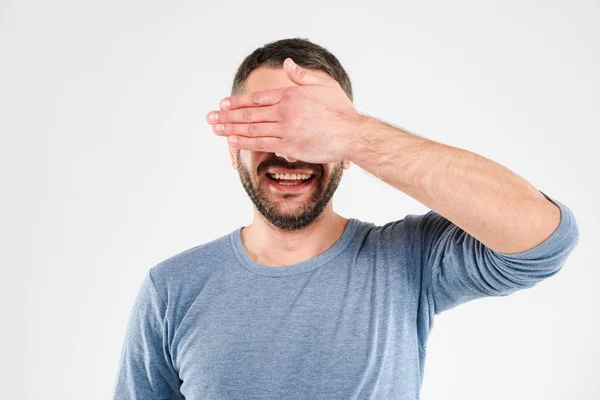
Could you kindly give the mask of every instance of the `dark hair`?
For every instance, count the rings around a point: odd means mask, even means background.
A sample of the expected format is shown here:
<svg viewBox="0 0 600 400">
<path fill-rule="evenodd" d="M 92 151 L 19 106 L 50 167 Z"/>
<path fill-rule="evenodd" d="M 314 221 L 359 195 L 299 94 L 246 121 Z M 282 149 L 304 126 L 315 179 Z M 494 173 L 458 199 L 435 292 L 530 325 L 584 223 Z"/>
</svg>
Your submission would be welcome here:
<svg viewBox="0 0 600 400">
<path fill-rule="evenodd" d="M 353 97 L 351 81 L 341 64 L 335 56 L 323 47 L 303 38 L 289 38 L 276 41 L 270 42 L 255 50 L 245 58 L 239 67 L 235 75 L 231 91 L 232 96 L 245 91 L 245 81 L 252 71 L 259 67 L 264 66 L 271 68 L 283 68 L 283 63 L 286 58 L 291 57 L 295 63 L 304 68 L 311 70 L 320 70 L 327 73 L 336 80 L 349 98 L 353 101 Z"/>
</svg>

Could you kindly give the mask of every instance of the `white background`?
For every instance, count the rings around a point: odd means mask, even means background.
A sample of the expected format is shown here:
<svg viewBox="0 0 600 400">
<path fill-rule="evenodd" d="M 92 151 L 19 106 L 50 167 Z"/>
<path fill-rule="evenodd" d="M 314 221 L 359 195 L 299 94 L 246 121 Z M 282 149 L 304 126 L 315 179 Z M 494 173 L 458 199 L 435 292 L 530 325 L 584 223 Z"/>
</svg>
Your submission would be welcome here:
<svg viewBox="0 0 600 400">
<path fill-rule="evenodd" d="M 251 204 L 228 157 L 225 139 L 214 135 L 204 118 L 229 92 L 235 70 L 246 55 L 269 41 L 301 36 L 327 48 L 337 56 L 352 79 L 357 109 L 429 138 L 478 153 L 499 162 L 572 209 L 580 226 L 581 241 L 559 274 L 532 288 L 504 298 L 488 298 L 468 303 L 437 316 L 429 344 L 421 399 L 600 399 L 600 335 L 598 241 L 598 136 L 600 129 L 600 4 L 596 1 L 452 1 L 284 2 L 226 1 L 0 1 L 0 142 L 2 270 L 0 300 L 2 315 L 0 371 L 3 399 L 106 399 L 110 397 L 126 323 L 135 296 L 148 269 L 172 255 L 225 234 L 252 221 Z M 333 202 L 338 213 L 380 224 L 429 209 L 354 165 L 346 172 Z"/>
</svg>

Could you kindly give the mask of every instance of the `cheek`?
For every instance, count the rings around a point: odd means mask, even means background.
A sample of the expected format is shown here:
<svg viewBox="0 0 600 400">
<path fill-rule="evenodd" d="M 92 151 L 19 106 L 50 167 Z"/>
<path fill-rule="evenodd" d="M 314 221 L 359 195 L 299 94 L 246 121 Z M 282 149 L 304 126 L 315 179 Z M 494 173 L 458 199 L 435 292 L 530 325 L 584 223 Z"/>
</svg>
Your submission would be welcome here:
<svg viewBox="0 0 600 400">
<path fill-rule="evenodd" d="M 343 165 L 341 161 L 337 163 L 332 163 L 324 165 L 323 166 L 323 179 L 329 179 L 332 173 L 338 169 Z"/>
<path fill-rule="evenodd" d="M 238 150 L 238 156 L 246 165 L 250 165 L 253 159 L 251 152 L 249 150 L 239 149 Z"/>
<path fill-rule="evenodd" d="M 257 164 L 256 160 L 251 151 L 239 149 L 236 155 L 236 159 L 237 163 L 247 170 L 250 171 L 255 171 L 258 164 Z"/>
</svg>

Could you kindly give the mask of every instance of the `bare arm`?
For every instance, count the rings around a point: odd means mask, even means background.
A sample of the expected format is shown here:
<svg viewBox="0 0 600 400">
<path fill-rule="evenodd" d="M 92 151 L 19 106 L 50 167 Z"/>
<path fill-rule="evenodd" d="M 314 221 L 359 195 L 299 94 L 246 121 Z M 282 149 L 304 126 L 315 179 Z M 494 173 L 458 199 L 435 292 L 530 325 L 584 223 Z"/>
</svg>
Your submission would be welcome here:
<svg viewBox="0 0 600 400">
<path fill-rule="evenodd" d="M 371 117 L 365 115 L 356 134 L 350 154 L 351 161 L 387 183 L 409 195 L 446 218 L 493 250 L 505 253 L 516 253 L 531 249 L 548 238 L 558 227 L 561 215 L 560 209 L 550 201 L 537 189 L 521 177 L 503 166 L 475 153 L 426 139 Z"/>
</svg>

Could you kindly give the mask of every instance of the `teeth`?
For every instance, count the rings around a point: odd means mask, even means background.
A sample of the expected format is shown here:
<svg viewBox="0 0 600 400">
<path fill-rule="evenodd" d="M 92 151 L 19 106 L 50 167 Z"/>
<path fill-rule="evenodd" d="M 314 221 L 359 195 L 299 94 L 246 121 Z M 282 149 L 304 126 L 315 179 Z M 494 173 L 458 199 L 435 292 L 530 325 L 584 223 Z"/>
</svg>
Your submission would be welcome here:
<svg viewBox="0 0 600 400">
<path fill-rule="evenodd" d="M 276 174 L 270 173 L 269 174 L 270 176 L 276 178 L 274 179 L 292 180 L 296 180 L 300 179 L 305 180 L 309 179 L 312 175 L 298 174 L 290 174 L 288 173 L 284 174 L 274 173 Z"/>
</svg>

